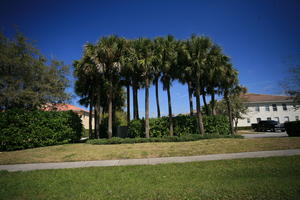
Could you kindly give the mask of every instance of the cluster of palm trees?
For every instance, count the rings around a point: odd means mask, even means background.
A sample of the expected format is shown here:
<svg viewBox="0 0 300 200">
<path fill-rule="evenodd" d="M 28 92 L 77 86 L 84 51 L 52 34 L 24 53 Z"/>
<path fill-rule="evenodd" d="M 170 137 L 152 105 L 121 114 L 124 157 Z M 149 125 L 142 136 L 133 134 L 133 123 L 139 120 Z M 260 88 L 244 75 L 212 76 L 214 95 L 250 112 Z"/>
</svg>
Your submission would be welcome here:
<svg viewBox="0 0 300 200">
<path fill-rule="evenodd" d="M 205 113 L 209 115 L 215 115 L 215 95 L 223 95 L 226 101 L 228 106 L 230 126 L 233 134 L 232 117 L 229 96 L 233 93 L 238 93 L 241 89 L 238 80 L 237 71 L 233 68 L 229 58 L 223 54 L 222 49 L 208 37 L 193 35 L 189 38 L 185 40 L 176 40 L 171 34 L 164 37 L 158 37 L 152 40 L 145 38 L 140 38 L 133 40 L 129 40 L 113 35 L 107 37 L 103 37 L 95 44 L 86 44 L 84 50 L 82 58 L 74 62 L 75 74 L 77 78 L 75 86 L 76 93 L 81 97 L 81 103 L 90 107 L 90 137 L 99 137 L 99 127 L 103 112 L 108 113 L 108 125 L 107 134 L 108 138 L 112 138 L 112 121 L 115 110 L 122 107 L 122 87 L 126 87 L 127 97 L 127 119 L 128 125 L 130 120 L 130 87 L 132 88 L 133 94 L 133 119 L 139 119 L 138 102 L 138 90 L 145 87 L 145 136 L 149 138 L 149 88 L 151 84 L 155 84 L 157 111 L 157 117 L 160 117 L 160 111 L 158 89 L 158 82 L 161 81 L 168 97 L 169 125 L 170 136 L 174 135 L 173 130 L 171 92 L 172 81 L 177 80 L 183 84 L 187 84 L 188 88 L 190 111 L 190 115 L 193 115 L 193 95 L 196 99 L 197 121 L 200 134 L 205 134 L 202 118 L 200 102 L 200 95 L 203 98 Z M 95 134 L 92 133 L 92 115 L 93 111 L 95 118 Z M 208 95 L 212 97 L 209 106 L 206 99 Z"/>
</svg>

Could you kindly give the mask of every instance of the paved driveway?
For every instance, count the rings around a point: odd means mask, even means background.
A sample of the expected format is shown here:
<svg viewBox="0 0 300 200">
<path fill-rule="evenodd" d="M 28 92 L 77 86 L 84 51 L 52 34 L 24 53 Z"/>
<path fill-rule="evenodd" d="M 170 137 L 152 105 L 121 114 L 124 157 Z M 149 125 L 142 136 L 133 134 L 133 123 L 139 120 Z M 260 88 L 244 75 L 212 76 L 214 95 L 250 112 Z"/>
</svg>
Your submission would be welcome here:
<svg viewBox="0 0 300 200">
<path fill-rule="evenodd" d="M 288 137 L 287 133 L 285 132 L 260 132 L 256 134 L 241 134 L 246 138 L 265 138 L 280 137 Z"/>
</svg>

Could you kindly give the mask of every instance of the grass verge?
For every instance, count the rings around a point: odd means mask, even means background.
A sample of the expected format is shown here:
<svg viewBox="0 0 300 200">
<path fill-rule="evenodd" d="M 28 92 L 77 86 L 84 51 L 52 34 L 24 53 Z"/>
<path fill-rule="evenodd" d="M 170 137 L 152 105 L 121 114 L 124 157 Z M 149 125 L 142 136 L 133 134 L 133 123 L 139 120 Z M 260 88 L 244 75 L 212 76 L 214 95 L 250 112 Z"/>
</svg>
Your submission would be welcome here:
<svg viewBox="0 0 300 200">
<path fill-rule="evenodd" d="M 166 136 L 162 137 L 142 138 L 124 138 L 114 137 L 110 139 L 91 139 L 86 142 L 88 144 L 95 144 L 99 145 L 108 144 L 126 144 L 141 143 L 160 142 L 181 142 L 194 141 L 206 139 L 225 138 L 243 138 L 243 136 L 239 135 L 227 135 L 209 134 L 205 135 L 195 134 L 191 135 L 177 136 Z"/>
<path fill-rule="evenodd" d="M 258 199 L 300 199 L 300 156 L 292 156 L 290 157 L 281 157 L 246 159 L 202 162 L 148 166 L 99 167 L 91 168 L 52 170 L 45 170 L 26 172 L 0 172 L 0 199 L 92 199 L 170 199 L 174 200 L 181 199 L 233 199 L 237 200 Z"/>
<path fill-rule="evenodd" d="M 182 156 L 202 155 L 226 153 L 259 151 L 270 150 L 295 149 L 300 148 L 300 137 L 287 137 L 285 138 L 266 138 L 244 139 L 216 139 L 202 140 L 190 142 L 177 142 L 155 143 L 124 144 L 110 145 L 73 144 L 69 144 L 45 147 L 7 152 L 0 152 L 0 164 L 32 163 L 43 162 L 57 162 L 74 161 L 97 160 L 125 159 L 132 158 L 148 158 L 159 157 Z"/>
</svg>

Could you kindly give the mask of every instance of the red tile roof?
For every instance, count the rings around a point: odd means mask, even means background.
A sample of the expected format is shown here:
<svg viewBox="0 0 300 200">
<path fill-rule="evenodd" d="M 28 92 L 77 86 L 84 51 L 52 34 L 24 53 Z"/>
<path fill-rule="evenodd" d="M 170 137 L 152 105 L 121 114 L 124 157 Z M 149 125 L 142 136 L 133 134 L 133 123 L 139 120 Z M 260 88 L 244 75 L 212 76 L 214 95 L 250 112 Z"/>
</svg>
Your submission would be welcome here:
<svg viewBox="0 0 300 200">
<path fill-rule="evenodd" d="M 291 97 L 287 96 L 272 95 L 256 94 L 251 93 L 248 93 L 241 95 L 241 98 L 248 102 L 275 102 L 280 101 L 292 101 Z"/>
<path fill-rule="evenodd" d="M 62 111 L 66 111 L 71 110 L 75 112 L 88 112 L 88 111 L 81 108 L 77 107 L 73 105 L 67 104 L 56 104 L 52 106 L 47 106 L 43 107 L 43 110 L 49 111 L 50 110 Z"/>
</svg>

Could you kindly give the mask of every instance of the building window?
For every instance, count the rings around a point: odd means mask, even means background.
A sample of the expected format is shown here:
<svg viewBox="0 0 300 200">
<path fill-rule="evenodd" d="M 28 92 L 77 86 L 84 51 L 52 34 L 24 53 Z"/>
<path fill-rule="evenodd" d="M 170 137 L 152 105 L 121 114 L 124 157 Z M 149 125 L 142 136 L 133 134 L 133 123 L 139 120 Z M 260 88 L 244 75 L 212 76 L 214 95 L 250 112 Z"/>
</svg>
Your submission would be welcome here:
<svg viewBox="0 0 300 200">
<path fill-rule="evenodd" d="M 286 104 L 282 104 L 283 110 L 286 111 L 287 111 L 287 105 Z"/>
<path fill-rule="evenodd" d="M 298 121 L 299 121 L 299 116 L 295 116 L 295 120 Z"/>
<path fill-rule="evenodd" d="M 270 111 L 269 105 L 265 105 L 265 111 Z"/>
<path fill-rule="evenodd" d="M 248 119 L 247 117 L 247 123 L 250 123 L 251 122 L 249 117 Z"/>
<path fill-rule="evenodd" d="M 279 117 L 275 117 L 276 118 L 274 118 L 276 122 L 277 120 L 278 124 L 280 122 Z"/>
<path fill-rule="evenodd" d="M 259 112 L 260 110 L 260 108 L 258 104 L 255 108 L 255 111 Z"/>
<path fill-rule="evenodd" d="M 261 118 L 257 118 L 257 122 L 258 124 L 261 120 Z"/>
<path fill-rule="evenodd" d="M 277 111 L 277 105 L 276 104 L 272 104 L 273 110 L 273 111 Z"/>
<path fill-rule="evenodd" d="M 287 116 L 284 117 L 284 122 L 289 122 L 289 117 Z"/>
<path fill-rule="evenodd" d="M 271 117 L 267 117 L 267 120 L 271 120 Z"/>
</svg>

